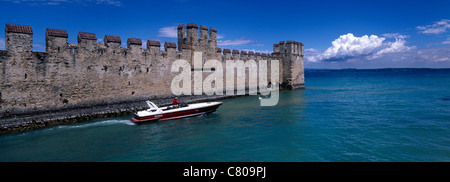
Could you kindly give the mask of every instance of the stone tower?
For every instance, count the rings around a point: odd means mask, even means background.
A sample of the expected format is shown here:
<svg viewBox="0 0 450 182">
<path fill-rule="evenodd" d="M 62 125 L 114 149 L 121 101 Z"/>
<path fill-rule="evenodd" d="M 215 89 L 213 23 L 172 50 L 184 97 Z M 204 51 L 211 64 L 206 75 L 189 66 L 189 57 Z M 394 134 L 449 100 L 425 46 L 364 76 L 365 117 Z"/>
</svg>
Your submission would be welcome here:
<svg viewBox="0 0 450 182">
<path fill-rule="evenodd" d="M 289 40 L 290 41 L 280 41 L 279 44 L 273 44 L 273 52 L 272 54 L 280 59 L 280 83 L 282 88 L 293 89 L 299 88 L 303 88 L 305 83 L 304 78 L 304 48 L 303 43 L 298 42 Z"/>
</svg>

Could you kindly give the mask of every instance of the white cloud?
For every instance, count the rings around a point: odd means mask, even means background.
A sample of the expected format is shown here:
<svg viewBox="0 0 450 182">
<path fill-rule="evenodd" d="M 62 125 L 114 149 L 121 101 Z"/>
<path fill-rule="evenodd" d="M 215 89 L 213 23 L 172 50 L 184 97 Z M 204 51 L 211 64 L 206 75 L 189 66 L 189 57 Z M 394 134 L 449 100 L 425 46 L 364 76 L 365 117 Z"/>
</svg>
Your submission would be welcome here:
<svg viewBox="0 0 450 182">
<path fill-rule="evenodd" d="M 385 38 L 374 35 L 369 36 L 365 35 L 361 37 L 356 37 L 351 33 L 345 34 L 347 35 L 342 35 L 337 39 L 332 42 L 332 46 L 328 48 L 325 52 L 314 57 L 310 57 L 308 60 L 312 62 L 321 61 L 339 61 L 348 59 L 354 57 L 361 56 L 365 56 L 371 54 L 376 49 L 380 47 Z"/>
<path fill-rule="evenodd" d="M 322 54 L 325 50 L 318 50 L 313 48 L 309 48 L 304 50 L 305 60 L 308 62 L 316 62 L 319 61 L 315 58 Z"/>
<path fill-rule="evenodd" d="M 333 62 L 313 62 L 305 61 L 305 68 L 332 69 L 355 68 L 365 69 L 380 68 L 450 68 L 450 59 L 448 55 L 450 55 L 450 46 L 444 46 L 446 47 L 425 48 L 417 48 L 412 51 L 400 52 L 392 54 L 385 54 L 382 56 L 373 59 L 369 61 L 363 58 L 359 59 L 354 59 L 353 61 Z M 306 54 L 306 48 L 305 50 L 305 56 Z"/>
<path fill-rule="evenodd" d="M 251 44 L 251 46 L 263 47 L 265 45 L 260 43 L 258 44 Z"/>
<path fill-rule="evenodd" d="M 177 26 L 169 26 L 167 27 L 163 27 L 158 30 L 158 36 L 162 37 L 177 38 Z"/>
<path fill-rule="evenodd" d="M 450 55 L 450 47 L 446 46 L 448 47 L 440 47 L 436 48 L 424 49 L 417 51 L 415 52 L 418 52 L 414 55 L 414 59 L 417 59 L 426 60 L 429 62 L 437 62 L 448 61 L 450 62 L 449 56 L 447 55 Z"/>
<path fill-rule="evenodd" d="M 450 20 L 446 19 L 443 19 L 431 25 L 422 26 L 418 26 L 416 27 L 421 33 L 428 34 L 439 34 L 443 33 L 447 31 L 447 29 L 450 29 Z"/>
<path fill-rule="evenodd" d="M 402 35 L 399 33 L 386 33 L 381 35 L 384 37 L 389 38 L 394 38 L 398 39 L 396 38 L 403 39 L 411 37 L 408 35 Z"/>
<path fill-rule="evenodd" d="M 96 0 L 96 3 L 99 4 L 105 4 L 115 6 L 122 6 L 122 2 L 118 0 Z"/>
<path fill-rule="evenodd" d="M 225 38 L 225 36 L 221 34 L 217 34 L 217 39 L 221 39 Z"/>
<path fill-rule="evenodd" d="M 229 40 L 218 40 L 217 42 L 218 46 L 238 46 L 247 45 L 253 42 L 253 41 L 248 39 L 242 38 L 237 38 L 239 39 Z"/>
<path fill-rule="evenodd" d="M 443 40 L 442 44 L 450 44 L 450 37 L 449 37 L 444 41 Z"/>
<path fill-rule="evenodd" d="M 356 60 L 358 59 L 363 60 L 370 60 L 378 58 L 393 53 L 406 52 L 416 47 L 406 46 L 406 41 L 402 38 L 409 37 L 405 35 L 401 35 L 397 33 L 383 34 L 385 37 L 378 37 L 377 35 L 365 35 L 360 37 L 356 37 L 351 33 L 347 33 L 349 34 L 342 35 L 331 43 L 333 45 L 324 51 L 313 49 L 306 49 L 305 52 L 306 60 L 310 62 L 330 62 Z M 385 42 L 386 37 L 396 37 L 396 40 L 393 42 Z"/>
<path fill-rule="evenodd" d="M 378 58 L 386 54 L 393 53 L 406 52 L 415 48 L 415 46 L 410 47 L 405 45 L 406 41 L 402 39 L 396 39 L 396 41 L 394 42 L 390 42 L 386 43 L 387 46 L 374 54 L 374 55 L 368 57 L 368 59 L 371 59 Z"/>
<path fill-rule="evenodd" d="M 262 53 L 270 54 L 273 52 L 270 50 L 263 50 L 249 49 L 244 49 L 241 51 L 246 51 L 247 53 L 251 51 L 255 53 L 257 52 Z"/>
</svg>

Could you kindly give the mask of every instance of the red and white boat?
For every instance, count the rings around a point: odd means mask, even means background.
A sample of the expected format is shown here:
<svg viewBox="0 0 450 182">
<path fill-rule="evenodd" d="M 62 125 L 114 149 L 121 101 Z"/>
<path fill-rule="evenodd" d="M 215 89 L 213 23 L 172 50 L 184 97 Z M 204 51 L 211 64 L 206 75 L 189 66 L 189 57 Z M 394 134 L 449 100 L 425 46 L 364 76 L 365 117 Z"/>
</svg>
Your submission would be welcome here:
<svg viewBox="0 0 450 182">
<path fill-rule="evenodd" d="M 196 116 L 209 113 L 216 111 L 218 107 L 223 103 L 221 102 L 213 102 L 199 103 L 191 104 L 183 106 L 178 106 L 173 105 L 165 107 L 160 107 L 156 106 L 153 102 L 147 101 L 146 102 L 149 107 L 150 108 L 142 111 L 135 112 L 135 117 L 130 119 L 133 123 L 140 123 L 150 121 L 167 120 L 183 118 L 189 117 Z"/>
</svg>

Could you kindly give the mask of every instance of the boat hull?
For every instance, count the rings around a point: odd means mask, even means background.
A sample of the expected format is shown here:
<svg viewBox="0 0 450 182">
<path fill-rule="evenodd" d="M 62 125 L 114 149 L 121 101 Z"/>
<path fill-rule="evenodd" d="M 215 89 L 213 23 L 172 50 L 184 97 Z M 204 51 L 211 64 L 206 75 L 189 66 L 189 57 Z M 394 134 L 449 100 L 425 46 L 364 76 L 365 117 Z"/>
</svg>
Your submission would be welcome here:
<svg viewBox="0 0 450 182">
<path fill-rule="evenodd" d="M 134 116 L 136 117 L 129 119 L 133 122 L 136 123 L 153 122 L 151 121 L 167 120 L 178 119 L 196 116 L 204 114 L 207 114 L 216 111 L 217 109 L 222 103 L 218 103 L 210 106 L 198 108 L 194 108 L 186 110 L 178 111 L 174 112 L 170 112 L 159 114 L 147 116 L 140 117 L 138 116 Z"/>
</svg>

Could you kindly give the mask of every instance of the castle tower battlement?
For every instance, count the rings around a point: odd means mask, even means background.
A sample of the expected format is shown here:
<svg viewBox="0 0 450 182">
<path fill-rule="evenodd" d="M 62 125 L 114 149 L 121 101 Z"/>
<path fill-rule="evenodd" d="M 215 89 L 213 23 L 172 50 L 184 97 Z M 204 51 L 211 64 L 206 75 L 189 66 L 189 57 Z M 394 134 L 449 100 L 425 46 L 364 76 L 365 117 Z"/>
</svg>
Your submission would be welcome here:
<svg viewBox="0 0 450 182">
<path fill-rule="evenodd" d="M 54 29 L 47 28 L 46 33 L 46 52 L 58 52 L 62 51 L 66 49 L 68 45 L 67 43 L 68 35 L 67 31 L 64 30 Z"/>
<path fill-rule="evenodd" d="M 31 27 L 29 26 L 18 25 L 6 24 L 5 29 L 5 47 L 7 51 L 12 52 L 31 52 L 33 47 L 32 45 L 33 37 L 32 39 L 33 32 Z"/>
<path fill-rule="evenodd" d="M 179 25 L 177 29 L 178 39 L 178 45 L 180 45 L 185 44 L 190 45 L 193 51 L 212 52 L 216 49 L 217 43 L 217 31 L 216 29 L 211 27 L 208 32 L 208 27 L 204 25 L 200 26 L 200 35 L 198 34 L 199 32 L 199 27 L 197 24 L 191 23 L 186 25 L 186 30 L 184 26 L 185 25 Z M 181 48 L 177 49 L 181 51 Z M 183 36 L 186 34 L 186 37 Z"/>
</svg>

